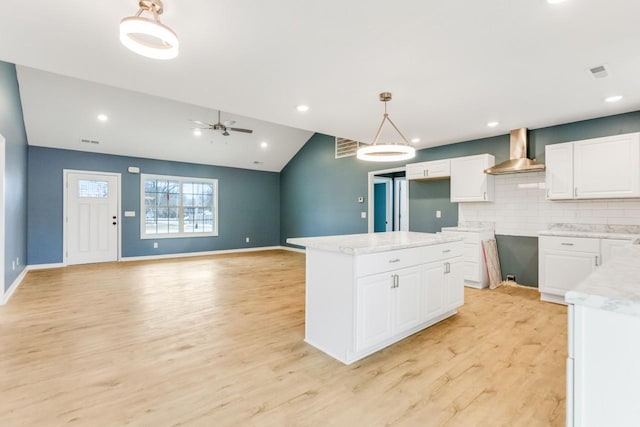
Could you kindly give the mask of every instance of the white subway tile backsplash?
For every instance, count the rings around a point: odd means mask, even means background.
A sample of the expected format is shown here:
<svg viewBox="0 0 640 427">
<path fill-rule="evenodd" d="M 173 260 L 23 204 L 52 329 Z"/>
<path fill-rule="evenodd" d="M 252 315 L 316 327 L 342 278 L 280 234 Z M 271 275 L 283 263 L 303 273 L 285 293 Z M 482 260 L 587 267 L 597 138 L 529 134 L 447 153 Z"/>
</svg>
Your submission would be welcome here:
<svg viewBox="0 0 640 427">
<path fill-rule="evenodd" d="M 523 236 L 537 236 L 538 231 L 545 230 L 553 223 L 606 224 L 640 225 L 640 200 L 617 199 L 613 200 L 548 201 L 545 197 L 545 172 L 495 176 L 495 201 L 491 203 L 459 203 L 459 222 L 483 221 L 494 222 L 496 234 Z"/>
</svg>

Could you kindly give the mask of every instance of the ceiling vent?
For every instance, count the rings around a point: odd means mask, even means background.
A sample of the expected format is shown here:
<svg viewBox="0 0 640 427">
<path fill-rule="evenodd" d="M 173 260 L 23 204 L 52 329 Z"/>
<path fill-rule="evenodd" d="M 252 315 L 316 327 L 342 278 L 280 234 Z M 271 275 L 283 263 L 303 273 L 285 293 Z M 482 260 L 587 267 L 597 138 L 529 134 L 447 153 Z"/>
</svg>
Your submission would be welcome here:
<svg viewBox="0 0 640 427">
<path fill-rule="evenodd" d="M 593 78 L 599 79 L 606 78 L 608 75 L 608 71 L 604 65 L 600 65 L 592 68 L 589 70 Z"/>
<path fill-rule="evenodd" d="M 96 144 L 96 145 L 100 143 L 100 142 L 96 140 L 82 139 L 81 138 L 81 142 L 84 143 L 92 144 Z"/>
<path fill-rule="evenodd" d="M 339 158 L 355 156 L 359 147 L 359 142 L 350 139 L 335 137 L 335 159 Z"/>
</svg>

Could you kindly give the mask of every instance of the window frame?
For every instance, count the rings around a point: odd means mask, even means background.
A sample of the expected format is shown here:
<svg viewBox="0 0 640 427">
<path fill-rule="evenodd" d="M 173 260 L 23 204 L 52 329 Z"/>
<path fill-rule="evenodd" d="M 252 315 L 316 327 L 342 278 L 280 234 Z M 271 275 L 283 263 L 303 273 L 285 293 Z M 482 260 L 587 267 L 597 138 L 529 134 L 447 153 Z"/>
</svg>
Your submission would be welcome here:
<svg viewBox="0 0 640 427">
<path fill-rule="evenodd" d="M 218 202 L 218 179 L 195 177 L 189 177 L 140 173 L 140 239 L 146 240 L 151 239 L 186 238 L 209 237 L 217 237 L 219 233 Z M 148 179 L 175 181 L 179 181 L 179 196 L 180 202 L 178 216 L 179 221 L 178 225 L 180 232 L 174 233 L 146 234 L 146 227 L 145 184 Z M 213 188 L 212 200 L 213 206 L 213 230 L 210 232 L 184 232 L 184 210 L 183 183 L 203 183 L 212 184 Z"/>
</svg>

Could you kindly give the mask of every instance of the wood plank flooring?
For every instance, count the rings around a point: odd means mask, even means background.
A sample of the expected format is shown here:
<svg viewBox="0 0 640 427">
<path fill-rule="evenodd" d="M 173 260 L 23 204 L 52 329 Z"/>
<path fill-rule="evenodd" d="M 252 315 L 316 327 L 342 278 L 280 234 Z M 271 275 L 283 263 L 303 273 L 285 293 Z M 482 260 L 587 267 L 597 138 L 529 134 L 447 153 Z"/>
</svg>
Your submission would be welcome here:
<svg viewBox="0 0 640 427">
<path fill-rule="evenodd" d="M 93 265 L 30 272 L 7 306 L 0 307 L 0 426 L 376 426 L 563 426 L 565 401 L 566 307 L 540 302 L 537 290 L 504 287 L 494 291 L 465 289 L 466 303 L 455 316 L 352 365 L 344 366 L 304 342 L 304 254 L 284 251 L 261 252 L 146 262 Z"/>
</svg>

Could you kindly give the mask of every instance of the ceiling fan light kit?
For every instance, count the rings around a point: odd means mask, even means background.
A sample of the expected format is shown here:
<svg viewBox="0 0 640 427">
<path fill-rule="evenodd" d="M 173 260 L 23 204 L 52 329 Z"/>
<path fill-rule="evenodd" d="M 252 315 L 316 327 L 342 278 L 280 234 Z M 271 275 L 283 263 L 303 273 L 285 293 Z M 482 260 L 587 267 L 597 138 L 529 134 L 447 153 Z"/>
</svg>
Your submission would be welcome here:
<svg viewBox="0 0 640 427">
<path fill-rule="evenodd" d="M 379 162 L 383 162 L 407 160 L 415 157 L 415 148 L 410 144 L 406 138 L 393 122 L 390 118 L 387 112 L 387 104 L 392 98 L 391 92 L 384 92 L 379 95 L 380 101 L 384 102 L 384 113 L 382 121 L 379 126 L 373 143 L 369 145 L 364 145 L 357 150 L 357 158 L 361 160 Z M 389 122 L 391 125 L 400 136 L 403 142 L 388 144 L 379 144 L 378 141 L 385 122 Z"/>
<path fill-rule="evenodd" d="M 163 5 L 161 0 L 139 0 L 139 9 L 135 16 L 126 17 L 120 21 L 120 40 L 122 44 L 132 51 L 143 56 L 155 59 L 161 59 L 165 60 L 177 57 L 179 49 L 179 41 L 175 32 L 167 26 L 161 23 L 159 17 L 163 12 Z M 144 13 L 151 18 L 141 16 Z"/>
</svg>

